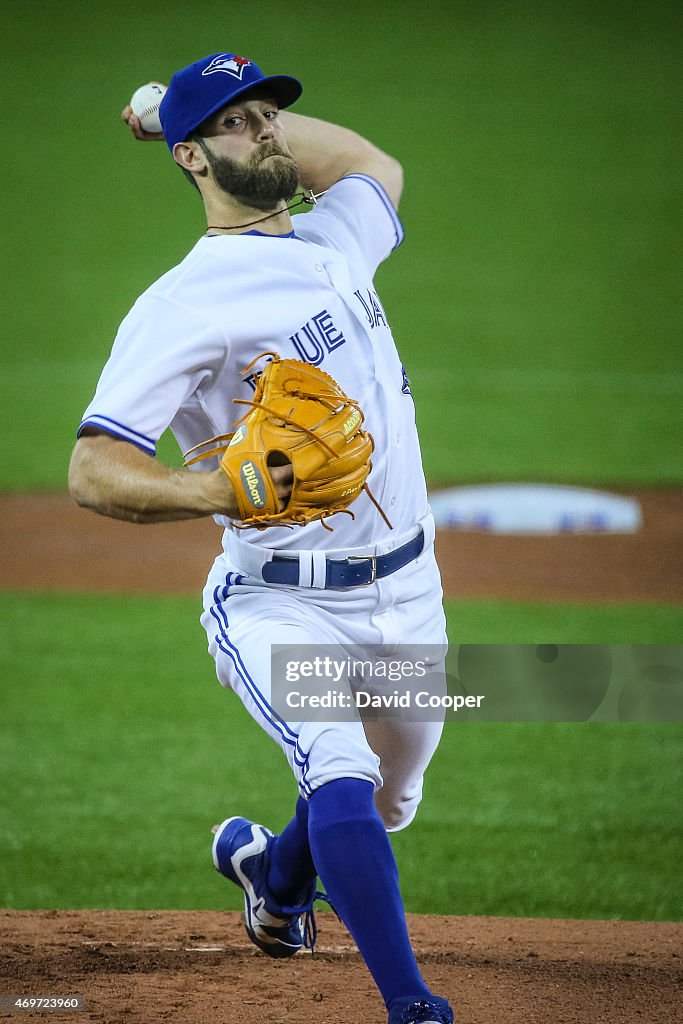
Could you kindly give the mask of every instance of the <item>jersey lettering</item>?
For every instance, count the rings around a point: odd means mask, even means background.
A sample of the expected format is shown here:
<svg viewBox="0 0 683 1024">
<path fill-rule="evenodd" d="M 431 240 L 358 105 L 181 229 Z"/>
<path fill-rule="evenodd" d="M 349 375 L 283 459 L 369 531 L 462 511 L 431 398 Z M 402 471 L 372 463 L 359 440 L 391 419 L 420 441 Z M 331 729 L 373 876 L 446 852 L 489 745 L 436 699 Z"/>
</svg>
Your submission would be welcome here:
<svg viewBox="0 0 683 1024">
<path fill-rule="evenodd" d="M 378 326 L 381 322 L 386 328 L 387 324 L 383 309 L 375 292 L 370 292 L 368 293 L 372 303 L 374 320 L 374 326 Z"/>
<path fill-rule="evenodd" d="M 346 339 L 342 333 L 335 325 L 330 313 L 327 309 L 323 309 L 313 317 L 289 338 L 301 359 L 313 365 L 318 365 L 322 362 L 326 355 L 345 343 Z"/>
<path fill-rule="evenodd" d="M 327 349 L 330 352 L 337 348 L 346 341 L 341 332 L 337 330 L 328 311 L 323 309 L 320 313 L 313 317 L 313 321 L 316 325 Z"/>
<path fill-rule="evenodd" d="M 376 292 L 368 288 L 366 294 L 368 298 L 364 297 L 360 290 L 356 290 L 354 294 L 362 305 L 369 324 L 373 329 L 381 325 L 388 327 L 388 322 L 384 311 Z"/>
</svg>

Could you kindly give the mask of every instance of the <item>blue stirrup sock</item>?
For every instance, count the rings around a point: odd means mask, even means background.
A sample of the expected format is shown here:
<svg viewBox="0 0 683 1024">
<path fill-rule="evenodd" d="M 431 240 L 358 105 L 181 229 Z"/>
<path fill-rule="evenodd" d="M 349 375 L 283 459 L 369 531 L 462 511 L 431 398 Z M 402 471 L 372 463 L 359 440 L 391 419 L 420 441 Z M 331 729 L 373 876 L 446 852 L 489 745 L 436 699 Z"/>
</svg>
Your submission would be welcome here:
<svg viewBox="0 0 683 1024">
<path fill-rule="evenodd" d="M 374 803 L 374 785 L 369 781 L 352 778 L 342 778 L 328 783 L 315 790 L 309 801 L 308 819 L 310 846 L 317 870 L 335 909 L 351 934 L 388 1008 L 399 998 L 427 999 L 432 996 L 420 973 L 409 939 L 399 885 L 398 870 L 391 845 Z"/>
<path fill-rule="evenodd" d="M 277 901 L 284 906 L 297 906 L 307 894 L 317 875 L 309 844 L 308 829 L 309 806 L 307 801 L 299 796 L 294 817 L 279 835 L 273 844 L 268 871 L 268 887 Z"/>
</svg>

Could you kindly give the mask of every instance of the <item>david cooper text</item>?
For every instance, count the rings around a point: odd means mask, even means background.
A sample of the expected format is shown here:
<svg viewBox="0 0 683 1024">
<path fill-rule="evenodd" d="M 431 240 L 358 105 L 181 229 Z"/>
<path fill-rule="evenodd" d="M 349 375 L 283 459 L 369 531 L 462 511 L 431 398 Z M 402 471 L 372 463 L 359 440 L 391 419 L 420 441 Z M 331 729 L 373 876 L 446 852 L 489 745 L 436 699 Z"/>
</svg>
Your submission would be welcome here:
<svg viewBox="0 0 683 1024">
<path fill-rule="evenodd" d="M 408 691 L 394 691 L 389 694 L 371 694 L 361 689 L 353 694 L 333 690 L 325 693 L 309 694 L 298 691 L 288 691 L 286 698 L 287 706 L 294 709 L 317 708 L 361 709 L 368 708 L 397 708 L 401 709 L 418 708 L 438 708 L 458 710 L 465 708 L 480 708 L 485 695 L 462 696 L 445 694 L 439 695 L 423 691 L 414 692 Z"/>
</svg>

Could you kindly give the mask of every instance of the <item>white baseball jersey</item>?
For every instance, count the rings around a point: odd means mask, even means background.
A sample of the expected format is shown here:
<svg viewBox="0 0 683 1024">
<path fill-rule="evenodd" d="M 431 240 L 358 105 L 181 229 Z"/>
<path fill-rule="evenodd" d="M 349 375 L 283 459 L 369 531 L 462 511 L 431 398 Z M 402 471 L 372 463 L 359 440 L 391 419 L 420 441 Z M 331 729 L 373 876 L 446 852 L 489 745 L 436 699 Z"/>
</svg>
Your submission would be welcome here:
<svg viewBox="0 0 683 1024">
<path fill-rule="evenodd" d="M 371 177 L 352 173 L 331 187 L 310 213 L 294 217 L 292 234 L 271 237 L 254 230 L 237 236 L 203 236 L 179 265 L 163 276 L 140 297 L 122 323 L 93 400 L 86 411 L 79 432 L 87 425 L 128 441 L 153 456 L 157 440 L 169 425 L 183 451 L 213 436 L 229 432 L 247 407 L 233 404 L 233 398 L 252 399 L 254 388 L 253 374 L 245 378 L 240 372 L 266 349 L 322 367 L 366 413 L 366 426 L 376 440 L 369 486 L 395 528 L 392 537 L 404 536 L 429 514 L 412 399 L 385 312 L 373 287 L 374 270 L 404 239 L 401 223 L 383 188 Z M 328 520 L 332 535 L 318 521 L 304 528 L 240 531 L 240 540 L 274 549 L 356 549 L 388 541 L 390 532 L 365 492 L 351 506 L 356 518 L 340 513 Z M 229 532 L 235 530 L 228 518 L 216 517 Z"/>
</svg>

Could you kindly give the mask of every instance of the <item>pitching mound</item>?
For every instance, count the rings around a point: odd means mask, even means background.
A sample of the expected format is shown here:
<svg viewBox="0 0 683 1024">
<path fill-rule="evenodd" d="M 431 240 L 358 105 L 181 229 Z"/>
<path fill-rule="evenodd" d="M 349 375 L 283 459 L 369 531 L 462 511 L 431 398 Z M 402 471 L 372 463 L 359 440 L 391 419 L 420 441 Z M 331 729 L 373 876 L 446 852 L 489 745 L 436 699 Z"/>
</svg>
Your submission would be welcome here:
<svg viewBox="0 0 683 1024">
<path fill-rule="evenodd" d="M 642 504 L 644 527 L 635 534 L 512 536 L 462 531 L 438 531 L 436 549 L 447 597 L 512 600 L 677 602 L 683 600 L 683 546 L 681 536 L 683 517 L 683 490 L 632 492 Z M 77 507 L 66 494 L 19 495 L 0 495 L 0 533 L 4 555 L 0 568 L 0 588 L 43 591 L 200 594 L 209 567 L 220 548 L 220 529 L 207 519 L 142 527 L 101 517 Z"/>
<path fill-rule="evenodd" d="M 316 956 L 301 952 L 291 961 L 271 961 L 248 943 L 238 914 L 210 912 L 0 911 L 0 993 L 25 996 L 78 995 L 86 1001 L 85 1012 L 50 1013 L 50 1020 L 94 1021 L 106 1024 L 150 1024 L 157 1021 L 190 1024 L 387 1024 L 383 1006 L 348 934 L 329 912 L 317 915 L 320 928 Z M 458 1024 L 556 1024 L 672 1022 L 679 1019 L 676 990 L 681 980 L 681 925 L 669 924 L 424 916 L 411 915 L 408 923 L 429 985 L 455 1002 Z M 16 1014 L 0 1013 L 0 1019 L 25 1020 L 45 1019 L 43 1013 L 21 1012 Z"/>
</svg>

